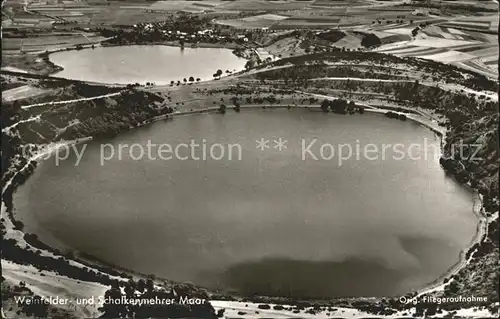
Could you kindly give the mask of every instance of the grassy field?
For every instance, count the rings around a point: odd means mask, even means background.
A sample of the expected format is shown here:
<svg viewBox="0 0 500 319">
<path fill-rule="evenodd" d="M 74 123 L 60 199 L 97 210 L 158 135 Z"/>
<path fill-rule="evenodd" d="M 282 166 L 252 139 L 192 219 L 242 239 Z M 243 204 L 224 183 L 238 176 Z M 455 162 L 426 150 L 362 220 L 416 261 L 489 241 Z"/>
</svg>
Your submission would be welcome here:
<svg viewBox="0 0 500 319">
<path fill-rule="evenodd" d="M 105 39 L 105 38 L 94 33 L 80 32 L 74 32 L 76 33 L 45 34 L 35 37 L 11 38 L 3 38 L 2 43 L 4 50 L 8 50 L 8 52 L 3 51 L 3 53 L 13 54 L 22 53 L 38 53 L 47 51 L 53 51 L 79 45 L 96 44 Z"/>
</svg>

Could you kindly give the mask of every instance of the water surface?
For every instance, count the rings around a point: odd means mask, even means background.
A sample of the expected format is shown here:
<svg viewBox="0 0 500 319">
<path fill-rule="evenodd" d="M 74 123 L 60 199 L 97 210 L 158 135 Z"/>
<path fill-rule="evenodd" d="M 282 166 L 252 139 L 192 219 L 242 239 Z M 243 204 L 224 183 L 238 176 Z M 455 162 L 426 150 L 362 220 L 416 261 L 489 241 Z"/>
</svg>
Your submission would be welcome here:
<svg viewBox="0 0 500 319">
<path fill-rule="evenodd" d="M 397 295 L 421 287 L 437 278 L 457 261 L 460 250 L 467 246 L 475 232 L 477 221 L 472 212 L 472 195 L 445 174 L 434 158 L 396 160 L 393 153 L 387 152 L 385 160 L 371 160 L 363 157 L 346 160 L 340 166 L 337 160 L 301 159 L 301 140 L 318 139 L 318 143 L 365 145 L 428 143 L 437 146 L 440 142 L 432 132 L 414 123 L 397 121 L 373 114 L 346 116 L 304 111 L 268 110 L 237 113 L 196 115 L 159 123 L 120 135 L 114 139 L 90 143 L 80 164 L 75 168 L 74 157 L 56 166 L 53 161 L 45 162 L 15 195 L 16 214 L 24 221 L 27 232 L 33 232 L 52 245 L 70 247 L 123 267 L 180 281 L 189 281 L 212 288 L 235 289 L 248 294 L 254 293 L 300 297 Z M 242 160 L 133 160 L 128 154 L 100 165 L 100 143 L 121 144 L 170 144 L 189 143 L 191 139 L 223 144 L 238 143 L 242 146 Z M 287 148 L 280 151 L 274 148 L 274 139 L 287 139 Z M 269 139 L 269 149 L 256 149 L 256 140 Z"/>
<path fill-rule="evenodd" d="M 158 85 L 163 84 L 168 84 L 172 81 L 179 81 L 188 80 L 191 75 L 195 79 L 208 80 L 213 79 L 213 75 L 220 68 L 226 75 L 226 70 L 243 70 L 246 60 L 233 55 L 232 50 L 219 48 L 184 48 L 160 45 L 130 45 L 132 46 L 98 47 L 94 49 L 87 49 L 57 52 L 50 55 L 50 60 L 57 65 L 62 66 L 64 70 L 54 75 L 70 79 L 95 82 L 124 84 L 153 82 Z"/>
</svg>

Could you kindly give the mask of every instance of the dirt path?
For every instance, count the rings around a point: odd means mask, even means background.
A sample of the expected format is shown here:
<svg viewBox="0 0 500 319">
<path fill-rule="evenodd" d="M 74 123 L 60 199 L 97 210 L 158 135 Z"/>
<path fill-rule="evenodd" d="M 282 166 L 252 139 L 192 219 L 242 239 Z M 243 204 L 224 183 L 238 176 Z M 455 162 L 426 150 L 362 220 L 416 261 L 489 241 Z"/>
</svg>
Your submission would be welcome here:
<svg viewBox="0 0 500 319">
<path fill-rule="evenodd" d="M 29 122 L 36 121 L 40 120 L 41 116 L 42 115 L 38 115 L 38 116 L 31 117 L 28 119 L 17 122 L 16 123 L 2 129 L 2 133 L 7 132 L 14 128 L 20 124 Z"/>
<path fill-rule="evenodd" d="M 82 101 L 88 101 L 100 99 L 119 95 L 124 91 L 120 91 L 120 92 L 111 93 L 103 95 L 95 96 L 93 97 L 76 99 L 59 101 L 48 102 L 32 104 L 31 105 L 27 105 L 20 107 L 23 109 L 30 109 L 28 108 L 43 106 L 48 105 L 52 105 L 65 104 L 74 103 Z"/>
</svg>

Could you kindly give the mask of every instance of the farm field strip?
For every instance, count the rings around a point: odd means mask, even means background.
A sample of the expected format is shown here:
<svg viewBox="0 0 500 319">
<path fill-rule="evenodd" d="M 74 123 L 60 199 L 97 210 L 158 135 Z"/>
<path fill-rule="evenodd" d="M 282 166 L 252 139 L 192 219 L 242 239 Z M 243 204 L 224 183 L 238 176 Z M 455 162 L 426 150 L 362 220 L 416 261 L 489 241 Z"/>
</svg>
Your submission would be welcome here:
<svg viewBox="0 0 500 319">
<path fill-rule="evenodd" d="M 429 59 L 432 60 L 440 62 L 445 62 L 443 63 L 449 62 L 466 61 L 471 59 L 474 58 L 473 56 L 463 53 L 456 51 L 446 51 L 442 52 L 434 53 L 429 53 L 418 55 L 416 55 L 416 57 Z"/>
<path fill-rule="evenodd" d="M 474 43 L 479 44 L 482 42 L 478 41 L 468 41 L 464 40 L 446 39 L 440 38 L 428 37 L 426 38 L 418 38 L 413 41 L 412 42 L 413 45 L 431 47 L 436 47 L 447 48 L 454 47 L 462 45 L 468 45 Z"/>
<path fill-rule="evenodd" d="M 466 34 L 462 31 L 454 28 L 449 28 L 449 27 L 447 28 L 448 32 L 449 32 L 453 34 L 460 35 L 464 35 Z"/>
<path fill-rule="evenodd" d="M 482 63 L 490 64 L 496 61 L 498 61 L 498 55 L 491 55 L 493 56 L 483 57 L 480 59 L 484 62 Z"/>
<path fill-rule="evenodd" d="M 458 62 L 452 63 L 455 65 L 461 68 L 481 74 L 482 74 L 488 77 L 496 79 L 498 78 L 498 71 L 493 69 L 485 69 L 481 67 L 479 67 L 475 64 L 473 63 L 469 63 L 472 61 L 464 61 L 462 62 Z"/>
<path fill-rule="evenodd" d="M 454 35 L 451 33 L 445 32 L 443 32 L 439 34 L 436 33 L 436 35 L 439 35 L 446 39 L 463 39 L 459 37 L 460 36 Z"/>
<path fill-rule="evenodd" d="M 402 57 L 414 57 L 427 59 L 445 63 L 450 63 L 479 73 L 491 77 L 495 77 L 498 73 L 498 49 L 497 45 L 493 45 L 489 46 L 484 40 L 483 34 L 467 32 L 467 33 L 460 31 L 462 35 L 452 35 L 452 31 L 456 29 L 448 29 L 441 24 L 438 26 L 434 26 L 428 30 L 424 30 L 417 38 L 409 41 L 405 41 L 395 42 L 383 45 L 373 51 L 382 53 L 393 54 Z M 470 40 L 460 39 L 457 37 L 467 38 Z M 394 29 L 398 32 L 402 32 L 401 29 Z M 390 30 L 386 30 L 385 33 L 390 33 Z M 486 38 L 487 41 L 492 38 Z"/>
<path fill-rule="evenodd" d="M 498 69 L 498 56 L 496 60 L 488 61 L 484 61 L 482 62 L 490 68 Z"/>
<path fill-rule="evenodd" d="M 402 57 L 425 57 L 443 53 L 448 52 L 448 50 L 440 48 L 426 48 L 426 50 L 421 50 L 414 52 L 395 53 L 391 53 L 393 54 Z"/>
<path fill-rule="evenodd" d="M 484 72 L 491 72 L 492 70 L 486 65 L 479 60 L 475 59 L 477 60 L 472 60 L 462 62 L 467 65 L 475 68 L 480 70 Z"/>
<path fill-rule="evenodd" d="M 474 44 L 472 45 L 459 47 L 457 48 L 453 48 L 456 50 L 464 53 L 473 52 L 479 50 L 481 50 L 489 46 L 486 44 L 478 45 Z"/>
<path fill-rule="evenodd" d="M 408 54 L 408 53 L 413 55 L 429 53 L 431 54 L 433 53 L 446 52 L 446 49 L 438 48 L 413 46 L 409 46 L 409 47 L 400 48 L 395 50 L 381 50 L 376 52 L 395 54 L 393 55 L 401 55 Z"/>
<path fill-rule="evenodd" d="M 462 21 L 458 21 L 454 20 L 456 21 L 450 21 L 446 23 L 448 24 L 452 24 L 462 26 L 473 26 L 479 28 L 483 28 L 488 29 L 491 23 L 489 22 L 478 22 Z"/>
<path fill-rule="evenodd" d="M 499 50 L 498 46 L 494 46 L 492 47 L 486 48 L 470 52 L 468 53 L 470 54 L 479 57 L 498 56 L 499 52 Z"/>
<path fill-rule="evenodd" d="M 412 29 L 414 29 L 408 26 L 410 25 L 404 23 L 402 24 L 397 23 L 399 24 L 393 23 L 395 24 L 390 24 L 372 27 L 372 29 L 378 31 L 382 31 L 390 33 L 403 34 L 411 34 Z M 406 26 L 407 26 L 409 27 L 405 27 Z"/>
</svg>

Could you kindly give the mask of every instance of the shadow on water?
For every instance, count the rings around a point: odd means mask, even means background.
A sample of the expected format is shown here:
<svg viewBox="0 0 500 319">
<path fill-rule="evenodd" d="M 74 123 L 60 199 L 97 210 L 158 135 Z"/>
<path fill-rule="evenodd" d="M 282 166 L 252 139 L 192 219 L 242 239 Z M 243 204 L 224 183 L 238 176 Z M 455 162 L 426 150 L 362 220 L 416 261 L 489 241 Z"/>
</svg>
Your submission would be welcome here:
<svg viewBox="0 0 500 319">
<path fill-rule="evenodd" d="M 413 287 L 414 290 L 420 289 L 433 282 L 445 274 L 459 259 L 460 251 L 464 248 L 444 239 L 425 237 L 399 237 L 402 248 L 417 259 L 419 263 L 419 267 L 407 278 L 401 284 L 402 287 Z"/>
<path fill-rule="evenodd" d="M 452 246 L 445 240 L 426 237 L 399 237 L 402 246 L 406 252 L 417 260 L 417 265 L 396 269 L 386 266 L 382 261 L 373 259 L 351 258 L 341 261 L 313 261 L 297 260 L 286 258 L 268 258 L 231 265 L 223 273 L 218 275 L 200 274 L 198 282 L 208 286 L 237 291 L 245 296 L 259 295 L 289 297 L 294 298 L 314 298 L 318 299 L 325 298 L 345 297 L 400 296 L 408 292 L 408 287 L 412 286 L 412 290 L 422 289 L 422 282 L 430 283 L 439 277 L 451 266 L 450 261 L 458 257 L 459 247 Z M 447 251 L 445 259 L 436 255 L 436 247 L 440 247 L 439 252 Z"/>
<path fill-rule="evenodd" d="M 258 261 L 243 263 L 231 266 L 222 276 L 223 285 L 237 290 L 244 295 L 258 295 L 279 296 L 295 298 L 312 298 L 385 295 L 392 294 L 406 274 L 396 270 L 387 268 L 375 261 L 356 259 L 351 259 L 339 262 L 329 261 L 308 261 L 279 258 L 265 258 Z"/>
</svg>

